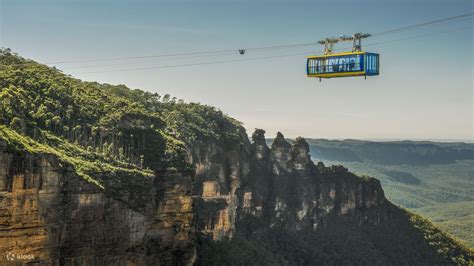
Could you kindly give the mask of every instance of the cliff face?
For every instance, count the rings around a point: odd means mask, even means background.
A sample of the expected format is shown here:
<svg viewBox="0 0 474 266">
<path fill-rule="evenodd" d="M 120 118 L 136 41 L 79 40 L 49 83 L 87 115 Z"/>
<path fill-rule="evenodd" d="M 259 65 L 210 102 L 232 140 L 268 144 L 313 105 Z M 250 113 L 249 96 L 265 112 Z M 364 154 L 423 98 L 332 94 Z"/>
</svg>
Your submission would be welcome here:
<svg viewBox="0 0 474 266">
<path fill-rule="evenodd" d="M 225 174 L 219 175 L 205 174 L 206 181 L 196 180 L 196 187 L 203 189 L 195 194 L 195 215 L 198 232 L 198 265 L 352 265 L 356 263 L 363 265 L 471 265 L 473 257 L 471 252 L 423 219 L 397 207 L 386 200 L 379 181 L 373 178 L 356 176 L 341 166 L 325 167 L 322 163 L 314 164 L 309 155 L 309 145 L 304 139 L 298 138 L 290 145 L 279 132 L 270 147 L 265 144 L 264 130 L 256 130 L 252 137 L 253 143 L 239 153 L 245 163 L 229 160 L 222 153 L 212 153 L 218 169 L 241 169 L 238 175 Z M 235 181 L 232 193 L 220 191 L 228 181 Z M 196 203 L 201 201 L 208 203 L 201 211 Z M 231 167 L 239 164 L 242 168 Z"/>
<path fill-rule="evenodd" d="M 235 145 L 210 141 L 197 144 L 189 149 L 190 161 L 197 169 L 194 178 L 175 174 L 157 175 L 148 191 L 136 191 L 142 196 L 142 208 L 135 208 L 127 203 L 127 198 L 114 198 L 75 175 L 72 168 L 53 155 L 9 152 L 4 142 L 0 147 L 0 195 L 1 227 L 0 258 L 26 262 L 36 261 L 43 263 L 92 265 L 113 263 L 138 265 L 152 263 L 169 264 L 173 263 L 190 264 L 196 259 L 195 234 L 199 233 L 215 240 L 232 237 L 239 222 L 251 216 L 264 219 L 269 227 L 279 224 L 295 230 L 306 228 L 316 229 L 326 223 L 326 217 L 339 216 L 376 223 L 383 218 L 383 212 L 378 209 L 385 201 L 380 185 L 375 179 L 363 180 L 354 176 L 341 167 L 325 168 L 322 164 L 314 165 L 308 154 L 308 146 L 302 138 L 292 146 L 279 134 L 270 150 L 265 143 L 262 131 L 256 131 L 252 145 L 244 135 L 241 143 Z"/>
<path fill-rule="evenodd" d="M 7 151 L 5 143 L 0 140 L 0 240 L 0 259 L 1 263 L 36 262 L 46 265 L 141 265 L 159 262 L 164 264 L 175 263 L 189 263 L 195 255 L 191 188 L 191 178 L 173 175 L 156 178 L 156 188 L 151 186 L 149 191 L 139 191 L 143 194 L 145 209 L 139 210 L 127 204 L 126 200 L 117 200 L 105 195 L 104 191 L 86 182 L 81 178 L 74 174 L 71 167 L 59 161 L 54 155 L 44 154 L 18 154 Z"/>
<path fill-rule="evenodd" d="M 442 261 L 420 232 L 409 223 L 410 216 L 397 209 L 386 200 L 378 180 L 367 177 L 357 177 L 341 166 L 325 167 L 322 163 L 314 164 L 309 155 L 309 146 L 301 137 L 290 145 L 280 133 L 269 148 L 266 144 L 263 130 L 255 130 L 252 144 L 244 134 L 238 143 L 211 141 L 197 143 L 189 148 L 189 160 L 196 168 L 194 177 L 168 173 L 155 175 L 145 190 L 136 191 L 136 195 L 113 194 L 87 182 L 75 174 L 72 167 L 51 154 L 20 153 L 11 151 L 4 142 L 0 141 L 0 256 L 1 263 L 35 262 L 44 265 L 159 265 L 204 263 L 206 254 L 202 252 L 202 238 L 215 243 L 250 233 L 250 236 L 273 231 L 298 235 L 302 239 L 309 234 L 319 243 L 340 243 L 341 234 L 357 238 L 353 243 L 371 242 L 367 249 L 379 246 L 374 256 L 389 252 L 393 249 L 385 233 L 396 227 L 406 231 L 393 241 L 401 245 L 407 241 L 415 243 L 411 256 L 424 258 L 428 255 L 436 259 L 434 263 Z M 387 256 L 377 259 L 378 263 L 387 263 L 395 258 Z M 130 197 L 136 199 L 139 194 L 140 205 L 131 204 Z M 315 240 L 310 240 L 297 250 L 313 245 Z M 324 253 L 309 260 L 324 258 Z M 291 235 L 284 235 L 282 239 L 290 239 Z M 414 240 L 406 234 L 414 234 Z M 271 263 L 287 263 L 280 260 Z M 331 246 L 331 250 L 339 248 Z"/>
<path fill-rule="evenodd" d="M 250 152 L 249 148 L 250 144 L 246 136 L 242 135 L 241 137 L 243 141 L 239 144 L 230 145 L 225 143 L 207 142 L 194 145 L 191 149 L 191 163 L 195 165 L 196 171 L 194 181 L 194 188 L 195 224 L 198 231 L 209 236 L 215 240 L 220 240 L 224 237 L 231 237 L 235 231 L 235 224 L 240 200 L 237 193 L 243 179 L 248 176 L 250 164 Z"/>
<path fill-rule="evenodd" d="M 382 189 L 378 180 L 371 178 L 361 178 L 354 175 L 341 166 L 325 167 L 322 163 L 314 164 L 309 155 L 309 147 L 304 139 L 299 138 L 291 146 L 279 132 L 270 149 L 267 147 L 262 131 L 256 131 L 253 136 L 251 170 L 240 190 L 241 194 L 240 217 L 244 218 L 249 215 L 254 216 L 262 216 L 270 227 L 277 225 L 295 230 L 308 229 L 314 230 L 326 224 L 328 220 L 337 217 L 350 220 L 359 223 L 367 222 L 376 224 L 386 217 L 384 206 L 386 200 Z"/>
<path fill-rule="evenodd" d="M 253 135 L 253 143 L 236 149 L 226 150 L 214 144 L 206 144 L 194 152 L 197 168 L 195 182 L 195 198 L 197 229 L 202 233 L 209 235 L 215 240 L 220 240 L 225 236 L 232 237 L 239 220 L 244 220 L 250 217 L 262 219 L 265 226 L 272 227 L 276 225 L 295 230 L 309 229 L 315 230 L 335 217 L 351 220 L 358 223 L 369 222 L 375 224 L 385 217 L 385 198 L 379 182 L 371 178 L 362 179 L 350 173 L 343 167 L 326 167 L 321 163 L 315 165 L 309 155 L 309 147 L 305 140 L 300 138 L 292 146 L 279 134 L 270 148 L 266 145 L 263 131 L 257 130 Z"/>
</svg>

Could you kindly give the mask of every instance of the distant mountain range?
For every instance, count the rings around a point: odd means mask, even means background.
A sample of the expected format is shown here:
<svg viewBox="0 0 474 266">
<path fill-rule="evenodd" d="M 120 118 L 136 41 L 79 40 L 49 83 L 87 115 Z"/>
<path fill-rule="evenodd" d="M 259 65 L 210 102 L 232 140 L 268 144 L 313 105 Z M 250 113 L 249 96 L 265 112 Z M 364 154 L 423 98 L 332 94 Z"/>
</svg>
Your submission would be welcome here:
<svg viewBox="0 0 474 266">
<path fill-rule="evenodd" d="M 354 140 L 366 141 L 375 142 L 411 142 L 432 143 L 463 143 L 474 144 L 474 139 L 425 139 L 403 138 L 379 138 L 359 139 L 355 139 L 351 138 L 347 139 L 331 139 L 317 138 L 313 138 L 311 139 L 318 140 L 335 140 L 339 141 Z"/>
<path fill-rule="evenodd" d="M 422 141 L 400 141 L 380 142 L 357 140 L 349 140 L 337 141 L 321 139 L 309 139 L 308 141 L 313 148 L 311 150 L 311 155 L 315 158 L 327 160 L 346 162 L 359 162 L 369 160 L 380 164 L 391 165 L 406 164 L 410 165 L 431 164 L 441 164 L 452 163 L 458 160 L 466 160 L 474 158 L 474 144 L 455 142 L 457 143 Z"/>
</svg>

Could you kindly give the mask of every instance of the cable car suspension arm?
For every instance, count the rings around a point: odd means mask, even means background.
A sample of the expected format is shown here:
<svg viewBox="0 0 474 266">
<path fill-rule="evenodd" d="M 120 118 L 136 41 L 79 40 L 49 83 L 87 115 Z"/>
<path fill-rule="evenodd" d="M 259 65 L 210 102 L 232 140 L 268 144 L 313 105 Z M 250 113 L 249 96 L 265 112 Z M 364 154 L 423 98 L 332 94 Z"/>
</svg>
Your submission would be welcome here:
<svg viewBox="0 0 474 266">
<path fill-rule="evenodd" d="M 337 42 L 342 41 L 352 41 L 353 45 L 352 52 L 357 52 L 361 51 L 362 47 L 361 42 L 362 39 L 371 36 L 371 34 L 365 33 L 355 33 L 351 36 L 348 36 L 342 35 L 337 38 L 327 38 L 323 40 L 318 41 L 319 44 L 321 44 L 325 46 L 324 50 L 324 54 L 330 54 L 334 51 L 334 47 Z"/>
</svg>

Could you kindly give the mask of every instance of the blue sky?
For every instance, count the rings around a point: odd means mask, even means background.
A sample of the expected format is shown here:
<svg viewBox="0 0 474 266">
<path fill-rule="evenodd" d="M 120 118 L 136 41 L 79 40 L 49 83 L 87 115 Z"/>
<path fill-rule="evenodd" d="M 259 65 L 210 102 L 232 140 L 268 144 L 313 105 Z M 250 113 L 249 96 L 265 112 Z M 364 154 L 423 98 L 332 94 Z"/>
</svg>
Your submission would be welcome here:
<svg viewBox="0 0 474 266">
<path fill-rule="evenodd" d="M 367 51 L 381 53 L 381 76 L 366 79 L 352 78 L 325 80 L 321 83 L 305 76 L 305 54 L 318 54 L 322 47 L 310 46 L 247 52 L 243 57 L 236 52 L 218 55 L 157 58 L 110 62 L 56 64 L 64 72 L 82 79 L 129 86 L 163 94 L 167 93 L 185 100 L 213 105 L 243 122 L 250 132 L 257 127 L 265 129 L 270 137 L 280 130 L 288 137 L 360 138 L 365 139 L 395 138 L 410 139 L 459 139 L 468 140 L 473 138 L 473 18 L 418 28 L 411 31 L 366 39 L 365 44 L 422 36 L 428 36 L 367 47 Z M 473 2 L 469 0 L 397 0 L 275 1 L 251 0 L 221 1 L 142 1 L 0 0 L 0 46 L 9 47 L 23 56 L 42 62 L 66 61 L 80 59 L 111 58 L 266 46 L 316 41 L 327 36 L 365 32 L 373 33 L 423 22 L 473 12 Z M 282 55 L 297 54 L 301 55 L 252 61 L 162 69 L 92 73 L 102 71 Z"/>
</svg>

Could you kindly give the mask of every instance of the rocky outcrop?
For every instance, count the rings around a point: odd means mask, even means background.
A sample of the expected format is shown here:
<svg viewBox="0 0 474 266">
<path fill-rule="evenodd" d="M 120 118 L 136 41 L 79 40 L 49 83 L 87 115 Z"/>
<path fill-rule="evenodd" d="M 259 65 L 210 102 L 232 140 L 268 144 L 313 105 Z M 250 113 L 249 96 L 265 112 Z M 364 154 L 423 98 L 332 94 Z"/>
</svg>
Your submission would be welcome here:
<svg viewBox="0 0 474 266">
<path fill-rule="evenodd" d="M 126 202 L 109 197 L 103 190 L 86 182 L 75 174 L 70 166 L 59 161 L 53 154 L 19 154 L 6 151 L 6 146 L 0 140 L 0 264 L 34 262 L 44 265 L 140 265 L 180 263 L 189 264 L 195 255 L 192 204 L 191 192 L 192 188 L 191 178 L 171 175 L 155 179 L 158 189 L 150 186 L 150 191 L 141 191 L 145 196 L 145 210 L 136 210 Z"/>
<path fill-rule="evenodd" d="M 280 132 L 269 149 L 266 145 L 263 135 L 264 131 L 257 131 L 253 137 L 252 151 L 256 151 L 250 172 L 245 181 L 240 191 L 240 211 L 239 218 L 244 219 L 249 216 L 262 216 L 266 221 L 265 226 L 282 226 L 293 230 L 310 229 L 315 230 L 326 224 L 332 219 L 347 219 L 359 223 L 377 223 L 386 216 L 383 206 L 386 202 L 382 188 L 378 180 L 371 178 L 361 178 L 354 175 L 341 166 L 325 167 L 322 163 L 314 164 L 309 155 L 309 146 L 303 138 L 297 138 L 293 144 L 288 143 Z"/>
<path fill-rule="evenodd" d="M 194 192 L 195 220 L 196 230 L 199 232 L 209 236 L 215 240 L 220 240 L 224 237 L 231 237 L 235 231 L 235 223 L 239 199 L 236 193 L 241 184 L 241 180 L 248 175 L 249 167 L 249 143 L 246 136 L 242 136 L 242 142 L 231 145 L 221 142 L 213 142 L 197 143 L 190 148 L 190 159 L 196 170 L 194 180 Z"/>
<path fill-rule="evenodd" d="M 283 226 L 291 230 L 317 230 L 334 219 L 346 219 L 359 223 L 378 223 L 384 217 L 385 198 L 379 182 L 374 179 L 357 177 L 342 167 L 326 167 L 321 163 L 315 165 L 310 158 L 308 144 L 300 137 L 291 145 L 279 132 L 270 148 L 265 144 L 264 130 L 256 130 L 251 144 L 244 134 L 238 143 L 211 141 L 197 143 L 189 147 L 189 159 L 196 169 L 194 177 L 168 173 L 155 176 L 146 191 L 138 191 L 141 201 L 140 208 L 135 208 L 124 198 L 113 197 L 105 191 L 86 182 L 75 174 L 71 166 L 59 161 L 54 155 L 8 152 L 4 143 L 0 148 L 0 261 L 31 262 L 61 265 L 147 265 L 192 264 L 196 256 L 196 234 L 203 235 L 213 240 L 220 240 L 226 237 L 232 238 L 240 224 L 249 219 L 259 219 L 263 227 Z"/>
<path fill-rule="evenodd" d="M 232 236 L 240 221 L 253 217 L 264 220 L 261 224 L 271 227 L 277 225 L 296 230 L 309 229 L 315 230 L 333 219 L 347 219 L 357 223 L 377 223 L 386 216 L 383 206 L 386 200 L 382 189 L 378 180 L 371 178 L 361 178 L 354 175 L 341 166 L 325 167 L 322 163 L 314 164 L 309 155 L 309 146 L 303 138 L 297 138 L 293 144 L 286 141 L 282 134 L 278 133 L 271 147 L 267 146 L 263 130 L 258 129 L 252 134 L 253 143 L 231 150 L 226 149 L 214 143 L 205 144 L 194 150 L 193 158 L 196 169 L 194 201 L 197 231 L 215 240 Z"/>
</svg>

